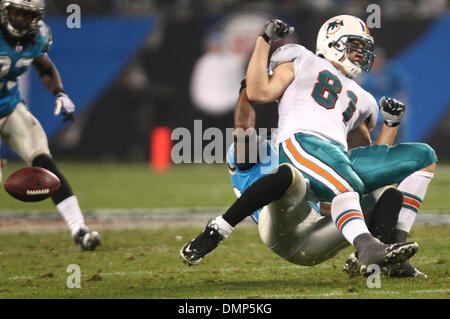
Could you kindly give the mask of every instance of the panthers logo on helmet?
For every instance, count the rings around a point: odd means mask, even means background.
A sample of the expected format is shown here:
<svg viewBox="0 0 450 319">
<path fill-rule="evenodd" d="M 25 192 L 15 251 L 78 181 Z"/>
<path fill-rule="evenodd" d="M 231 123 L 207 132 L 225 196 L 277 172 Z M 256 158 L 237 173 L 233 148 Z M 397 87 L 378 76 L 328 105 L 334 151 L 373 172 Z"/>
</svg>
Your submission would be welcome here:
<svg viewBox="0 0 450 319">
<path fill-rule="evenodd" d="M 341 20 L 335 20 L 331 22 L 330 22 L 327 27 L 327 35 L 336 33 L 340 28 L 342 25 L 343 27 L 343 21 Z"/>
</svg>

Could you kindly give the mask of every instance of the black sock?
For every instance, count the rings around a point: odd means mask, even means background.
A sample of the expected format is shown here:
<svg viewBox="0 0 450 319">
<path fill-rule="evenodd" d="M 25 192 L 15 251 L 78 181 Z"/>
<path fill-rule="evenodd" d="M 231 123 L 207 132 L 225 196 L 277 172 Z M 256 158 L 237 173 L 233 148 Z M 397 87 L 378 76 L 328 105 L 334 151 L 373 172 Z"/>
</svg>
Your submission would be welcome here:
<svg viewBox="0 0 450 319">
<path fill-rule="evenodd" d="M 407 238 L 408 232 L 402 230 L 396 229 L 395 228 L 391 235 L 390 242 L 391 243 L 405 243 Z"/>
<path fill-rule="evenodd" d="M 287 165 L 283 165 L 278 168 L 277 173 L 270 174 L 263 177 L 258 180 L 247 189 L 242 195 L 225 213 L 222 217 L 233 227 L 234 227 L 248 216 L 259 209 L 283 196 L 291 185 L 293 178 L 291 169 Z"/>
<path fill-rule="evenodd" d="M 398 216 L 403 203 L 403 194 L 395 188 L 389 188 L 381 195 L 376 204 L 374 210 L 370 224 L 369 223 L 368 228 L 373 237 L 377 238 L 384 243 L 388 243 L 391 237 L 395 227 L 398 221 Z"/>
<path fill-rule="evenodd" d="M 32 164 L 34 166 L 45 168 L 53 173 L 59 178 L 61 182 L 61 186 L 51 197 L 55 204 L 56 205 L 63 201 L 65 199 L 73 195 L 73 193 L 69 184 L 63 175 L 59 171 L 56 166 L 53 160 L 48 156 L 43 154 L 37 156 L 33 159 Z"/>
</svg>

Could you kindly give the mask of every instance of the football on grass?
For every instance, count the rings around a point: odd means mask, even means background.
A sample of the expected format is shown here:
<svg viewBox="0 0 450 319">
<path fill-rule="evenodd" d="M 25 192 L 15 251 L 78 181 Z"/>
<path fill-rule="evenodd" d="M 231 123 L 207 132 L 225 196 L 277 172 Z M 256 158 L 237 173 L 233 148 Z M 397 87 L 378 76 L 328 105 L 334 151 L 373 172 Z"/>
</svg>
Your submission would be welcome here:
<svg viewBox="0 0 450 319">
<path fill-rule="evenodd" d="M 39 167 L 27 167 L 16 171 L 6 180 L 4 187 L 7 192 L 16 199 L 27 202 L 31 202 L 40 201 L 47 198 L 55 192 L 61 185 L 59 178 L 53 173 L 46 169 Z"/>
</svg>

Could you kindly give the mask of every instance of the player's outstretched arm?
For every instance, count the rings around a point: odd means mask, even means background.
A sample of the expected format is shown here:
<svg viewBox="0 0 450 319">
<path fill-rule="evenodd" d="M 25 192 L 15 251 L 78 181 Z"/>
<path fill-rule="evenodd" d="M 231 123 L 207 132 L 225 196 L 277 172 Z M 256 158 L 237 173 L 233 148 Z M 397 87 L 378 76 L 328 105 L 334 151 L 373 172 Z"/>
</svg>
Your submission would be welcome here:
<svg viewBox="0 0 450 319">
<path fill-rule="evenodd" d="M 250 128 L 255 128 L 255 111 L 252 105 L 247 96 L 246 82 L 245 78 L 241 83 L 241 89 L 239 93 L 239 97 L 235 107 L 234 114 L 234 128 L 239 129 L 246 130 Z"/>
<path fill-rule="evenodd" d="M 44 86 L 52 93 L 58 90 L 64 91 L 63 86 L 62 80 L 58 71 L 56 67 L 47 54 L 45 54 L 38 58 L 34 59 L 33 65 L 37 72 Z"/>
<path fill-rule="evenodd" d="M 33 60 L 33 65 L 37 72 L 43 84 L 56 98 L 55 113 L 54 111 L 54 115 L 60 115 L 61 109 L 64 116 L 64 121 L 71 120 L 73 121 L 73 114 L 75 110 L 75 105 L 69 97 L 64 91 L 63 83 L 58 70 L 47 54 L 45 54 L 42 56 L 37 58 Z"/>
<path fill-rule="evenodd" d="M 290 34 L 294 31 L 293 27 L 288 27 L 287 24 L 280 20 L 269 20 L 264 27 L 260 35 L 257 39 L 247 70 L 247 95 L 250 101 L 261 103 L 271 102 L 279 98 L 294 78 L 294 66 L 292 62 L 284 63 L 275 68 L 273 76 L 269 76 L 267 69 L 267 63 L 271 44 Z"/>
</svg>

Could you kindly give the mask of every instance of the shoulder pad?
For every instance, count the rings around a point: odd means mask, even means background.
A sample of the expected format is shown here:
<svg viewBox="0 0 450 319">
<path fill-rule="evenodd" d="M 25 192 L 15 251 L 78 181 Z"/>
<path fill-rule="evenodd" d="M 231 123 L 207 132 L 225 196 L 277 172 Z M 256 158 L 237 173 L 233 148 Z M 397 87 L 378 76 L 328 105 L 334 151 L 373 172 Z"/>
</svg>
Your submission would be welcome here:
<svg viewBox="0 0 450 319">
<path fill-rule="evenodd" d="M 296 44 L 287 44 L 282 46 L 275 50 L 271 57 L 269 67 L 269 72 L 272 73 L 275 67 L 283 63 L 287 62 L 291 62 L 295 60 L 300 59 L 307 50 L 306 48 L 300 45 Z"/>
</svg>

